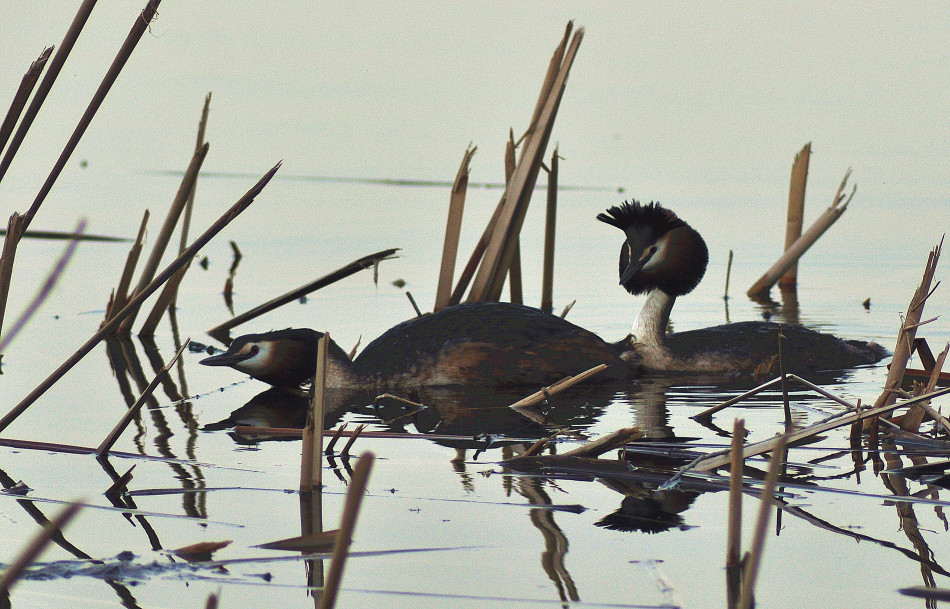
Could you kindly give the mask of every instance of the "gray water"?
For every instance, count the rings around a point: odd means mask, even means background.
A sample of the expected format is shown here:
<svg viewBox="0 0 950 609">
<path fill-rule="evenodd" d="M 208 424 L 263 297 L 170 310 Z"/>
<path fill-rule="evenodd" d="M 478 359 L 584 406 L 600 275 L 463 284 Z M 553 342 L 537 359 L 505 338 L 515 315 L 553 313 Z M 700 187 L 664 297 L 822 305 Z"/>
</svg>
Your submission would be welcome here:
<svg viewBox="0 0 950 609">
<path fill-rule="evenodd" d="M 663 201 L 706 237 L 711 258 L 705 281 L 673 310 L 675 330 L 760 318 L 764 308 L 742 295 L 782 249 L 789 166 L 804 142 L 813 141 L 805 223 L 827 206 L 848 166 L 859 189 L 847 213 L 802 261 L 798 300 L 801 322 L 847 337 L 878 341 L 890 347 L 927 255 L 946 229 L 947 155 L 948 15 L 944 8 L 844 7 L 742 8 L 586 4 L 345 7 L 315 3 L 165 3 L 36 219 L 34 228 L 67 230 L 83 215 L 94 233 L 133 237 L 146 207 L 154 213 L 148 233 L 154 237 L 190 157 L 203 96 L 213 90 L 208 136 L 211 148 L 198 189 L 193 232 L 201 231 L 279 159 L 284 167 L 249 210 L 204 249 L 210 268 L 192 267 L 183 284 L 177 317 L 181 335 L 209 343 L 205 330 L 231 317 L 221 296 L 235 240 L 244 255 L 234 279 L 234 310 L 241 312 L 371 252 L 399 246 L 399 258 L 349 279 L 241 327 L 247 333 L 297 325 L 327 330 L 347 350 L 413 315 L 405 290 L 425 309 L 432 308 L 449 188 L 351 183 L 338 177 L 451 181 L 467 144 L 477 145 L 472 182 L 499 183 L 507 129 L 524 130 L 551 53 L 569 18 L 587 30 L 551 137 L 560 149 L 562 191 L 559 196 L 555 309 L 577 299 L 568 319 L 613 341 L 625 335 L 641 302 L 616 287 L 617 232 L 593 219 L 598 212 L 627 198 Z M 507 453 L 499 447 L 482 452 L 420 439 L 359 439 L 354 450 L 378 455 L 352 547 L 354 552 L 426 550 L 357 557 L 349 561 L 338 606 L 554 606 L 725 606 L 725 492 L 678 498 L 677 524 L 660 533 L 623 532 L 596 525 L 620 507 L 624 495 L 597 482 L 512 476 L 496 463 Z M 208 488 L 205 492 L 134 496 L 146 522 L 124 517 L 102 494 L 113 480 L 92 457 L 2 448 L 0 471 L 33 487 L 31 505 L 0 495 L 0 563 L 8 564 L 38 527 L 26 504 L 51 517 L 57 502 L 81 498 L 90 504 L 65 533 L 78 552 L 101 560 L 132 551 L 135 566 L 173 564 L 163 551 L 202 541 L 233 540 L 215 559 L 262 558 L 217 570 L 131 570 L 118 583 L 87 576 L 22 581 L 13 591 L 12 606 L 196 607 L 221 588 L 223 607 L 310 606 L 303 560 L 251 546 L 301 533 L 297 484 L 300 442 L 240 443 L 223 431 L 201 432 L 198 427 L 221 420 L 267 388 L 230 370 L 198 367 L 199 354 L 185 353 L 183 369 L 121 438 L 116 450 L 183 461 L 110 460 L 120 474 L 135 464 L 130 490 Z M 788 500 L 816 518 L 782 517 L 780 532 L 768 539 L 757 599 L 762 607 L 825 605 L 830 594 L 851 606 L 916 607 L 895 589 L 923 583 L 920 564 L 886 544 L 921 552 L 907 532 L 919 528 L 935 562 L 946 567 L 946 523 L 941 506 L 916 505 L 914 523 L 871 468 L 856 474 L 847 455 L 812 466 L 821 486 L 859 491 L 862 496 L 800 491 Z M 0 403 L 11 408 L 96 330 L 126 257 L 127 245 L 83 244 L 51 299 L 3 356 Z M 0 213 L 26 210 L 141 7 L 100 1 L 36 124 L 0 186 Z M 615 394 L 583 394 L 552 406 L 552 417 L 594 437 L 631 425 L 708 444 L 729 442 L 688 417 L 733 395 L 741 388 L 649 380 Z M 7 430 L 2 436 L 95 447 L 128 407 L 104 346 L 97 348 Z M 0 4 L 0 100 L 10 100 L 26 67 L 46 44 L 58 44 L 75 10 L 72 2 Z M 20 246 L 7 319 L 20 312 L 63 245 L 27 240 Z M 536 197 L 522 237 L 528 303 L 538 303 L 542 213 Z M 832 378 L 827 389 L 850 400 L 874 401 L 887 374 L 882 364 Z M 461 250 L 466 257 L 502 191 L 474 186 L 468 194 Z M 774 391 L 741 411 L 754 442 L 781 431 L 781 398 Z M 325 472 L 324 526 L 335 528 L 349 475 L 340 462 Z M 363 401 L 334 414 L 334 422 L 367 422 L 373 430 L 390 430 Z M 846 430 L 789 457 L 804 463 L 847 447 Z M 943 318 L 920 330 L 937 351 L 948 338 Z M 163 322 L 155 339 L 162 358 L 174 353 L 172 330 Z M 925 319 L 943 313 L 949 299 L 941 287 L 928 302 Z M 728 309 L 722 298 L 728 250 L 735 250 Z M 78 553 L 53 545 L 40 561 L 75 560 Z M 425 417 L 397 425 L 409 433 L 432 430 Z M 531 508 L 543 503 L 584 506 L 582 513 Z M 136 340 L 145 383 L 155 371 Z M 758 502 L 748 497 L 745 540 Z M 726 411 L 715 422 L 728 430 L 737 412 Z M 832 402 L 808 398 L 807 404 L 835 412 Z M 795 422 L 812 423 L 823 415 L 805 411 Z"/>
</svg>

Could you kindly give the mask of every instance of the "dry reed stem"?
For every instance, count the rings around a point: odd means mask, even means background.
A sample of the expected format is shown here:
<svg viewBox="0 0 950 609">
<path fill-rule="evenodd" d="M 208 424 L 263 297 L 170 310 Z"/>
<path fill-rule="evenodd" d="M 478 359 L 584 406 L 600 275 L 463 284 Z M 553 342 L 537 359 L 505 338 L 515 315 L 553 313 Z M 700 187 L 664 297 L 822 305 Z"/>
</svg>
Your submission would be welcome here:
<svg viewBox="0 0 950 609">
<path fill-rule="evenodd" d="M 147 223 L 150 216 L 149 210 L 145 209 L 137 236 L 135 241 L 130 249 L 118 286 L 116 289 L 112 305 L 108 308 L 106 317 L 104 323 L 108 322 L 116 312 L 120 311 L 128 302 L 128 291 L 143 247 Z"/>
<path fill-rule="evenodd" d="M 217 234 L 249 206 L 263 189 L 280 167 L 280 162 L 271 169 L 242 197 L 234 204 L 175 260 L 144 289 L 133 297 L 125 307 L 117 313 L 105 324 L 57 369 L 0 420 L 0 433 L 61 378 L 80 360 L 87 354 L 103 339 L 114 332 L 131 311 L 155 291 Z"/>
<path fill-rule="evenodd" d="M 335 430 L 331 440 L 328 442 L 323 454 L 332 455 L 336 443 L 342 435 L 344 431 L 347 426 L 347 422 L 344 422 Z"/>
<path fill-rule="evenodd" d="M 205 609 L 218 609 L 219 604 L 219 600 L 221 593 L 220 589 L 217 593 L 209 593 L 209 595 L 206 602 Z"/>
<path fill-rule="evenodd" d="M 479 266 L 492 235 L 496 224 L 500 216 L 505 203 L 505 199 L 503 195 L 496 207 L 470 257 L 466 265 L 461 274 L 451 297 L 450 306 L 460 303 L 474 276 Z"/>
<path fill-rule="evenodd" d="M 345 503 L 338 535 L 327 574 L 319 609 L 332 609 L 335 604 L 354 528 L 373 462 L 375 456 L 370 452 L 364 452 L 360 457 L 354 469 L 346 496 Z"/>
<path fill-rule="evenodd" d="M 53 535 L 69 523 L 81 507 L 80 502 L 74 502 L 69 504 L 58 513 L 53 519 L 43 526 L 43 528 L 21 552 L 5 570 L 0 578 L 0 596 L 6 596 L 13 585 L 22 575 L 26 569 L 42 552 L 49 543 Z"/>
<path fill-rule="evenodd" d="M 837 220 L 846 210 L 855 193 L 856 187 L 852 189 L 851 194 L 846 197 L 842 192 L 851 173 L 850 167 L 842 181 L 832 203 L 815 221 L 802 236 L 786 249 L 782 256 L 748 289 L 747 295 L 753 298 L 767 294 L 770 289 L 779 279 Z M 843 200 L 843 204 L 838 206 Z"/>
<path fill-rule="evenodd" d="M 520 253 L 520 238 L 516 238 L 517 242 L 515 243 L 513 257 L 508 273 L 510 302 L 517 304 L 523 304 L 524 300 L 522 280 L 521 251 Z M 506 187 L 510 183 L 516 167 L 515 151 L 516 147 L 513 137 L 513 130 L 509 128 L 509 139 L 506 145 L 504 158 L 505 178 Z"/>
<path fill-rule="evenodd" d="M 728 254 L 726 274 L 724 292 L 723 299 L 728 301 L 729 297 L 729 286 L 731 273 L 731 269 L 733 260 L 733 251 L 734 250 L 730 249 Z"/>
<path fill-rule="evenodd" d="M 927 414 L 934 411 L 929 408 L 929 403 L 925 401 L 913 406 L 903 417 L 900 426 L 902 430 L 916 433 L 919 429 L 920 425 Z M 931 393 L 935 388 L 950 348 L 950 344 L 947 344 L 944 349 L 938 356 L 931 371 L 931 375 L 925 388 L 923 394 Z"/>
<path fill-rule="evenodd" d="M 920 283 L 911 300 L 898 333 L 893 357 L 888 369 L 888 375 L 883 391 L 874 404 L 874 408 L 893 404 L 897 397 L 895 391 L 901 385 L 916 334 L 916 325 L 920 322 L 926 300 L 930 293 L 930 287 L 935 273 L 943 242 L 943 237 L 939 244 L 930 251 Z"/>
<path fill-rule="evenodd" d="M 774 490 L 778 478 L 780 467 L 783 461 L 786 443 L 786 436 L 779 436 L 773 453 L 760 497 L 761 501 L 753 535 L 751 548 L 747 556 L 743 574 L 742 591 L 739 605 L 740 609 L 749 609 L 752 605 L 755 586 L 765 542 L 765 538 L 774 501 Z"/>
<path fill-rule="evenodd" d="M 21 239 L 31 239 L 61 241 L 77 240 L 81 242 L 91 241 L 92 242 L 111 242 L 115 243 L 126 242 L 130 242 L 133 240 L 123 237 L 118 237 L 106 235 L 86 234 L 87 233 L 79 234 L 74 232 L 64 231 L 42 230 L 26 230 L 20 236 Z M 6 236 L 6 230 L 0 229 L 0 236 Z"/>
<path fill-rule="evenodd" d="M 202 164 L 207 155 L 209 147 L 206 142 L 193 156 L 187 169 L 161 229 L 156 237 L 149 257 L 142 269 L 138 284 L 133 292 L 133 296 L 150 283 L 153 279 L 186 203 L 188 196 L 195 184 Z M 136 306 L 119 328 L 119 333 L 128 333 L 141 307 Z"/>
<path fill-rule="evenodd" d="M 28 226 L 53 186 L 92 120 L 131 54 L 137 43 L 148 27 L 156 14 L 161 0 L 148 0 L 146 6 L 136 19 L 127 37 L 93 97 L 61 154 L 25 216 Z"/>
<path fill-rule="evenodd" d="M 2 329 L 12 276 L 12 272 L 16 253 L 16 249 L 25 226 L 25 219 L 15 212 L 10 217 L 0 260 L 0 329 Z"/>
<path fill-rule="evenodd" d="M 827 431 L 886 413 L 902 407 L 906 407 L 950 393 L 950 386 L 926 395 L 913 398 L 901 403 L 894 403 L 879 407 L 874 407 L 829 418 L 802 429 L 786 434 L 788 444 L 797 443 Z M 694 469 L 698 471 L 710 471 L 731 462 L 727 450 L 709 454 L 681 470 Z M 743 459 L 773 450 L 777 441 L 776 437 L 756 443 L 746 445 L 743 451 Z"/>
<path fill-rule="evenodd" d="M 345 458 L 349 457 L 350 452 L 349 452 L 356 440 L 362 433 L 366 429 L 366 424 L 360 424 L 354 429 L 352 434 L 349 436 L 348 440 L 341 451 L 340 456 Z"/>
<path fill-rule="evenodd" d="M 788 373 L 770 380 L 742 394 L 703 411 L 691 417 L 695 420 L 706 420 L 710 419 L 712 415 L 737 403 L 755 395 L 777 384 L 781 384 L 783 376 L 788 380 L 794 381 L 805 386 L 827 398 L 832 400 L 851 410 L 855 410 L 855 405 L 800 377 L 792 373 Z"/>
<path fill-rule="evenodd" d="M 514 175 L 505 192 L 505 204 L 474 280 L 469 297 L 469 301 L 498 301 L 512 261 L 516 243 L 538 175 L 543 155 L 550 137 L 557 111 L 564 92 L 569 71 L 583 37 L 583 29 L 578 29 L 564 53 L 564 57 L 552 82 L 549 95 L 544 96 L 543 106 L 525 143 Z"/>
<path fill-rule="evenodd" d="M 558 147 L 554 149 L 549 166 L 545 218 L 545 228 L 543 250 L 542 288 L 540 309 L 549 314 L 553 312 L 553 285 L 557 203 L 557 192 L 559 165 L 559 158 Z"/>
<path fill-rule="evenodd" d="M 0 163 L 0 182 L 4 176 L 56 79 L 95 4 L 97 0 L 84 0 L 77 12 L 56 52 L 49 63 L 46 73 L 38 88 L 29 107 L 21 120 L 20 125 Z"/>
<path fill-rule="evenodd" d="M 52 53 L 54 47 L 47 47 L 30 66 L 23 77 L 2 124 L 0 124 L 0 152 L 2 152 L 35 86 L 38 81 L 43 69 Z"/>
<path fill-rule="evenodd" d="M 620 429 L 595 440 L 561 454 L 562 457 L 598 457 L 602 454 L 611 450 L 622 446 L 632 441 L 638 440 L 644 436 L 643 431 L 637 427 L 629 427 Z"/>
<path fill-rule="evenodd" d="M 811 142 L 807 142 L 795 157 L 791 171 L 788 201 L 786 230 L 784 250 L 788 250 L 802 234 L 805 197 L 809 162 L 811 151 Z M 779 280 L 780 287 L 794 289 L 797 284 L 797 276 L 798 264 L 796 259 Z"/>
<path fill-rule="evenodd" d="M 328 332 L 324 334 L 318 342 L 317 355 L 317 363 L 313 383 L 313 393 L 309 406 L 306 425 L 303 430 L 300 483 L 300 493 L 309 493 L 322 488 L 323 430 L 324 415 L 326 396 L 326 373 L 328 344 L 330 339 Z"/>
<path fill-rule="evenodd" d="M 186 272 L 190 267 L 190 261 L 176 273 L 169 280 L 165 285 L 156 300 L 149 314 L 143 323 L 138 333 L 139 337 L 145 339 L 153 337 L 159 323 L 166 312 L 172 304 L 174 298 Z"/>
<path fill-rule="evenodd" d="M 231 329 L 288 303 L 293 302 L 304 296 L 365 269 L 373 268 L 380 262 L 391 258 L 399 248 L 394 248 L 381 251 L 361 258 L 314 281 L 273 299 L 231 319 L 207 331 L 209 335 L 219 338 Z"/>
<path fill-rule="evenodd" d="M 193 187 L 188 196 L 182 216 L 182 227 L 180 235 L 179 254 L 187 247 L 196 192 L 196 187 Z M 196 140 L 196 151 L 200 149 L 205 143 L 205 135 L 210 107 L 210 103 L 212 95 L 210 91 L 206 96 L 198 128 Z M 176 306 L 178 289 L 181 279 L 176 280 L 174 291 L 172 293 L 169 307 L 173 308 Z"/>
<path fill-rule="evenodd" d="M 530 406 L 541 402 L 545 400 L 550 396 L 569 388 L 583 381 L 608 367 L 606 364 L 600 364 L 585 371 L 573 376 L 568 377 L 559 381 L 512 404 L 508 407 L 515 409 Z"/>
<path fill-rule="evenodd" d="M 187 338 L 169 362 L 157 373 L 143 391 L 135 403 L 131 406 L 112 430 L 104 439 L 96 450 L 96 455 L 107 455 L 130 422 L 138 413 L 157 387 L 164 379 L 168 372 L 184 351 L 190 341 Z"/>
<path fill-rule="evenodd" d="M 726 557 L 727 579 L 730 585 L 727 585 L 728 607 L 731 609 L 737 606 L 740 579 L 741 555 L 742 488 L 743 479 L 744 461 L 742 457 L 742 449 L 745 435 L 744 420 L 737 418 L 734 423 L 730 454 L 731 458 L 729 494 L 729 510 L 727 528 L 727 548 Z"/>
<path fill-rule="evenodd" d="M 454 272 L 457 258 L 463 212 L 470 171 L 470 162 L 477 148 L 470 146 L 465 152 L 451 191 L 449 208 L 439 276 L 434 311 L 437 312 L 450 306 Z"/>
<path fill-rule="evenodd" d="M 78 245 L 78 240 L 73 239 L 68 245 L 47 276 L 34 298 L 12 325 L 0 338 L 0 354 L 4 350 L 35 313 L 51 293 Z M 76 234 L 82 234 L 86 226 L 86 221 L 83 217 L 78 224 L 75 230 Z M 0 315 L 0 324 L 2 324 L 2 315 Z"/>
</svg>

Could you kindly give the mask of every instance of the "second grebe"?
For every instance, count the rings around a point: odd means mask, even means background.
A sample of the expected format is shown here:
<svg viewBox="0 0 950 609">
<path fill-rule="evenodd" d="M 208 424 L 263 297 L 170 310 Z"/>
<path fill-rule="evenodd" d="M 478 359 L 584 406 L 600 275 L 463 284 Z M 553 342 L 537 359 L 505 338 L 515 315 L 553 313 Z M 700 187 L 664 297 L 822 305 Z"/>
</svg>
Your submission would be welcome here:
<svg viewBox="0 0 950 609">
<path fill-rule="evenodd" d="M 702 236 L 671 211 L 655 203 L 643 205 L 633 200 L 611 208 L 597 216 L 599 220 L 623 230 L 626 236 L 620 252 L 620 284 L 633 295 L 647 294 L 647 298 L 634 324 L 631 336 L 623 342 L 635 355 L 644 369 L 658 371 L 725 373 L 755 371 L 759 365 L 776 358 L 778 351 L 778 331 L 782 332 L 782 366 L 785 372 L 806 373 L 821 370 L 836 370 L 877 362 L 886 355 L 886 350 L 878 344 L 840 338 L 799 326 L 757 321 L 728 324 L 667 335 L 666 331 L 671 311 L 677 296 L 685 295 L 696 287 L 704 275 L 708 260 L 708 251 Z"/>
<path fill-rule="evenodd" d="M 636 366 L 621 357 L 621 347 L 604 342 L 600 337 L 561 318 L 523 305 L 484 302 L 460 304 L 398 324 L 367 345 L 355 360 L 351 361 L 345 352 L 331 340 L 328 351 L 327 386 L 337 388 L 371 389 L 461 385 L 547 385 L 602 363 L 608 364 L 609 368 L 590 379 L 596 381 L 625 379 L 636 375 Z M 316 346 L 323 333 L 307 329 L 290 329 L 242 336 L 233 340 L 226 352 L 203 359 L 200 363 L 213 366 L 229 366 L 278 387 L 299 385 L 313 377 L 316 365 Z"/>
</svg>

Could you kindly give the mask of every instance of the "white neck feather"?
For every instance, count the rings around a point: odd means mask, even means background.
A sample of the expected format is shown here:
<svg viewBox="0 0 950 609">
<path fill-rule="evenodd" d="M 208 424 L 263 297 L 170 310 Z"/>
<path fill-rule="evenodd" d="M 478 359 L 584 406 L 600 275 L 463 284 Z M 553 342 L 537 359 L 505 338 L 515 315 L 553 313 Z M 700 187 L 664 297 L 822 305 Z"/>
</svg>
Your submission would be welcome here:
<svg viewBox="0 0 950 609">
<path fill-rule="evenodd" d="M 632 334 L 636 343 L 641 344 L 649 348 L 660 349 L 664 347 L 666 331 L 669 319 L 676 297 L 668 294 L 659 289 L 654 289 L 649 294 L 633 325 Z"/>
</svg>

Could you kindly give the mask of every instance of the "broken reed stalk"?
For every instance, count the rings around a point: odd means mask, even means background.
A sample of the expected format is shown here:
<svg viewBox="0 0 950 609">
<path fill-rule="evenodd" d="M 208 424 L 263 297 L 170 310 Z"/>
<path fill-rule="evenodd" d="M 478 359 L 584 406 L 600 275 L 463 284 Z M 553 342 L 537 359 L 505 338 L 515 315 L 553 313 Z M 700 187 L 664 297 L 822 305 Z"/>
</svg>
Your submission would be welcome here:
<svg viewBox="0 0 950 609">
<path fill-rule="evenodd" d="M 25 228 L 25 219 L 15 212 L 9 218 L 7 233 L 0 258 L 0 330 L 2 330 L 5 311 L 11 283 L 13 266 L 15 258 L 17 245 Z"/>
<path fill-rule="evenodd" d="M 114 333 L 120 324 L 129 314 L 185 264 L 206 244 L 250 205 L 282 165 L 278 163 L 271 169 L 243 196 L 200 236 L 174 261 L 140 292 L 135 295 L 123 309 L 118 312 L 57 369 L 19 403 L 0 419 L 0 433 L 7 428 L 10 424 L 63 376 L 80 360 L 86 355 L 104 338 Z"/>
<path fill-rule="evenodd" d="M 558 168 L 559 164 L 558 148 L 554 147 L 548 171 L 548 179 L 545 220 L 545 228 L 543 252 L 542 289 L 540 310 L 549 314 L 553 312 L 553 282 L 557 201 Z"/>
<path fill-rule="evenodd" d="M 188 196 L 182 218 L 182 226 L 180 235 L 179 254 L 184 251 L 187 246 L 196 191 L 196 187 L 193 187 Z M 199 125 L 196 140 L 196 153 L 205 143 L 205 135 L 208 117 L 210 109 L 211 91 L 206 96 Z M 171 294 L 171 298 L 168 306 L 174 308 L 176 304 L 177 300 L 178 287 L 185 272 L 183 269 L 180 277 L 173 280 L 175 286 Z"/>
<path fill-rule="evenodd" d="M 31 207 L 24 216 L 28 226 L 53 186 L 79 142 L 141 37 L 150 25 L 157 12 L 161 0 L 149 0 L 140 15 L 136 19 L 127 37 L 93 97 L 43 186 L 37 195 Z"/>
<path fill-rule="evenodd" d="M 510 405 L 509 408 L 517 408 L 530 406 L 541 402 L 545 400 L 550 396 L 567 389 L 583 381 L 608 367 L 606 364 L 600 364 L 578 374 L 561 380 Z"/>
<path fill-rule="evenodd" d="M 517 241 L 514 246 L 514 251 L 511 264 L 508 270 L 509 289 L 510 301 L 516 304 L 523 304 L 524 300 L 523 289 L 520 244 L 520 237 L 516 237 Z M 516 167 L 516 146 L 513 137 L 513 130 L 509 128 L 509 139 L 506 145 L 504 161 L 505 169 L 505 181 L 506 187 L 510 183 Z"/>
<path fill-rule="evenodd" d="M 807 142 L 795 157 L 791 171 L 788 202 L 787 219 L 784 250 L 788 250 L 802 234 L 805 197 L 809 162 L 811 151 L 811 142 Z M 782 289 L 795 289 L 797 282 L 797 276 L 798 264 L 796 259 L 778 281 Z"/>
<path fill-rule="evenodd" d="M 569 26 L 555 56 L 559 56 L 563 48 L 563 60 L 557 67 L 556 74 L 551 81 L 550 94 L 545 96 L 543 103 L 539 101 L 541 111 L 526 140 L 516 170 L 504 193 L 505 203 L 474 280 L 468 301 L 499 301 L 503 285 L 512 261 L 517 241 L 538 175 L 542 160 L 565 87 L 567 78 L 583 36 L 583 29 L 579 28 L 567 46 L 570 30 Z M 555 66 L 552 58 L 551 68 Z M 550 69 L 549 75 L 556 70 Z"/>
<path fill-rule="evenodd" d="M 195 152 L 187 169 L 161 229 L 156 238 L 151 253 L 142 270 L 139 282 L 134 291 L 133 296 L 152 281 L 183 210 L 189 194 L 194 187 L 202 164 L 207 155 L 209 148 L 207 143 Z M 129 333 L 137 315 L 140 307 L 135 307 L 119 328 L 119 333 Z"/>
<path fill-rule="evenodd" d="M 109 321 L 115 313 L 124 308 L 128 301 L 128 291 L 143 247 L 147 223 L 150 215 L 148 210 L 146 209 L 135 241 L 130 249 L 119 283 L 116 289 L 112 303 L 108 310 L 104 323 Z"/>
<path fill-rule="evenodd" d="M 318 342 L 317 355 L 317 362 L 314 379 L 312 384 L 313 392 L 309 405 L 306 424 L 302 433 L 302 449 L 300 483 L 300 493 L 309 493 L 322 488 L 323 435 L 326 388 L 327 353 L 329 338 L 329 334 L 325 332 Z"/>
<path fill-rule="evenodd" d="M 470 257 L 459 278 L 451 297 L 450 306 L 460 303 L 474 276 L 478 268 L 490 240 L 496 224 L 504 206 L 505 200 L 503 196 L 497 205 Z"/>
<path fill-rule="evenodd" d="M 726 274 L 724 292 L 723 299 L 728 301 L 729 297 L 728 293 L 729 291 L 729 285 L 731 273 L 731 268 L 733 260 L 733 251 L 734 250 L 730 249 L 728 255 Z"/>
<path fill-rule="evenodd" d="M 0 124 L 0 152 L 2 152 L 31 94 L 54 48 L 48 47 L 43 50 L 38 58 L 32 63 L 23 77 L 2 124 Z"/>
<path fill-rule="evenodd" d="M 754 297 L 766 295 L 770 289 L 779 279 L 837 220 L 846 210 L 856 191 L 855 186 L 847 197 L 843 192 L 851 172 L 849 167 L 842 181 L 832 203 L 815 221 L 804 234 L 785 250 L 784 254 L 747 290 L 747 296 Z"/>
<path fill-rule="evenodd" d="M 454 272 L 458 251 L 464 205 L 469 177 L 471 159 L 478 147 L 470 147 L 465 152 L 451 191 L 448 215 L 435 303 L 434 313 L 450 306 Z"/>
<path fill-rule="evenodd" d="M 228 330 L 260 316 L 277 308 L 356 273 L 362 270 L 375 267 L 379 262 L 392 258 L 399 248 L 391 248 L 363 257 L 314 281 L 256 307 L 225 322 L 207 331 L 209 335 L 218 338 L 225 336 Z"/>
<path fill-rule="evenodd" d="M 936 413 L 930 409 L 928 402 L 922 402 L 912 407 L 903 417 L 900 426 L 902 430 L 917 433 L 924 417 L 932 412 Z M 931 393 L 935 388 L 950 348 L 950 344 L 947 344 L 944 349 L 938 356 L 932 368 L 931 375 L 925 388 L 923 394 Z M 939 420 L 936 416 L 934 420 Z"/>
<path fill-rule="evenodd" d="M 909 407 L 915 404 L 948 394 L 950 394 L 950 386 L 929 394 L 912 398 L 901 403 L 892 403 L 888 405 L 863 409 L 859 411 L 832 417 L 786 435 L 788 444 L 793 444 L 815 436 L 821 433 L 886 413 L 904 407 Z M 701 459 L 692 463 L 684 469 L 694 469 L 701 472 L 714 470 L 731 462 L 727 451 L 712 453 Z M 763 441 L 746 445 L 743 449 L 743 459 L 774 450 L 777 436 Z"/>
<path fill-rule="evenodd" d="M 8 595 L 10 589 L 22 575 L 29 565 L 33 563 L 50 542 L 53 536 L 69 523 L 81 507 L 80 502 L 72 502 L 60 511 L 54 518 L 44 525 L 42 529 L 4 571 L 0 579 L 0 596 Z"/>
<path fill-rule="evenodd" d="M 150 338 L 154 336 L 156 329 L 162 318 L 171 305 L 183 278 L 190 265 L 190 260 L 174 275 L 169 280 L 165 285 L 156 300 L 149 314 L 143 323 L 138 333 L 139 338 Z"/>
<path fill-rule="evenodd" d="M 781 384 L 783 377 L 788 380 L 794 381 L 807 387 L 825 397 L 834 401 L 851 410 L 856 410 L 855 405 L 800 377 L 791 373 L 787 373 L 782 376 L 777 377 L 766 382 L 740 395 L 730 399 L 718 405 L 705 410 L 691 417 L 693 420 L 706 420 L 711 419 L 712 415 L 737 403 L 755 395 L 777 384 Z"/>
<path fill-rule="evenodd" d="M 334 607 L 355 525 L 374 459 L 374 453 L 365 451 L 360 457 L 354 469 L 347 492 L 340 526 L 336 542 L 327 574 L 322 596 L 320 600 L 319 609 L 330 609 Z"/>
<path fill-rule="evenodd" d="M 921 319 L 925 303 L 931 292 L 931 286 L 942 247 L 943 237 L 940 243 L 930 251 L 920 283 L 911 300 L 898 333 L 891 363 L 888 368 L 888 374 L 883 392 L 876 401 L 873 409 L 895 403 L 897 397 L 896 392 L 902 381 L 911 352 L 916 334 L 916 329 Z"/>
<path fill-rule="evenodd" d="M 760 498 L 760 504 L 752 540 L 752 544 L 745 561 L 742 585 L 742 591 L 739 605 L 740 609 L 751 609 L 755 586 L 762 555 L 772 507 L 774 500 L 774 491 L 779 473 L 780 467 L 783 461 L 786 444 L 786 436 L 779 436 L 772 456 Z"/>
<path fill-rule="evenodd" d="M 742 490 L 744 463 L 742 456 L 742 449 L 745 435 L 744 420 L 737 418 L 734 423 L 730 454 L 731 458 L 729 493 L 729 509 L 727 529 L 727 542 L 726 565 L 728 608 L 733 609 L 738 605 L 741 583 L 740 571 L 741 565 L 741 531 L 742 509 Z"/>
<path fill-rule="evenodd" d="M 107 455 L 128 425 L 139 413 L 142 407 L 151 396 L 154 391 L 166 376 L 171 368 L 180 357 L 191 340 L 187 338 L 171 359 L 155 376 L 142 392 L 139 397 L 110 432 L 103 440 L 96 450 L 98 456 Z"/>
<path fill-rule="evenodd" d="M 29 107 L 21 120 L 20 125 L 0 163 L 0 182 L 4 176 L 54 83 L 91 12 L 97 0 L 84 0 L 77 12 L 56 52 L 49 63 L 46 73 L 38 88 Z"/>
<path fill-rule="evenodd" d="M 0 339 L 0 354 L 7 347 L 51 293 L 78 245 L 78 240 L 73 239 L 66 247 L 63 253 L 50 271 L 37 293 L 21 315 L 14 322 L 10 329 L 4 333 Z M 85 231 L 86 221 L 83 217 L 79 222 L 75 230 L 78 235 Z M 0 315 L 0 323 L 2 323 L 2 315 Z"/>
<path fill-rule="evenodd" d="M 619 429 L 593 441 L 588 442 L 581 446 L 568 451 L 560 455 L 562 457 L 584 457 L 595 458 L 609 451 L 623 446 L 630 442 L 638 440 L 644 437 L 643 431 L 639 427 L 620 428 Z"/>
</svg>

